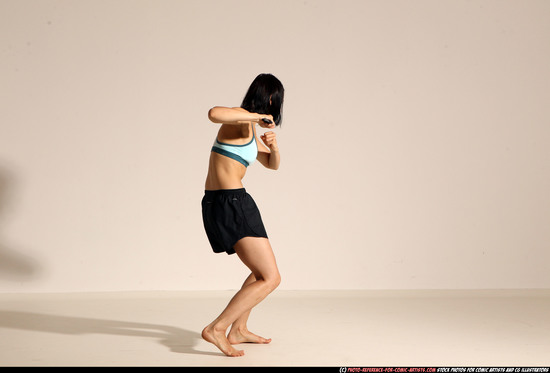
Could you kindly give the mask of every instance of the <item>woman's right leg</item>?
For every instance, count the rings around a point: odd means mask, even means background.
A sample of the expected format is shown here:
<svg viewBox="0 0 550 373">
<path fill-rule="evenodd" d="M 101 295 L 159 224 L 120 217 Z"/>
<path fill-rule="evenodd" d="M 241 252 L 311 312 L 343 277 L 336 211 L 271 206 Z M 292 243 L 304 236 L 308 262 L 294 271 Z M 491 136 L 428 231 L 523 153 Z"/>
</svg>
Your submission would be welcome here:
<svg viewBox="0 0 550 373">
<path fill-rule="evenodd" d="M 216 345 L 222 352 L 228 356 L 241 356 L 245 352 L 234 349 L 228 341 L 225 333 L 228 327 L 244 314 L 255 306 L 277 287 L 280 282 L 280 277 L 273 252 L 268 239 L 255 237 L 246 237 L 238 241 L 234 247 L 237 254 L 242 261 L 252 272 L 256 280 L 243 287 L 235 295 L 221 314 L 210 324 L 203 330 L 202 334 L 204 339 Z"/>
<path fill-rule="evenodd" d="M 271 339 L 262 337 L 255 334 L 249 331 L 247 325 L 251 310 L 248 310 L 241 315 L 231 326 L 229 333 L 227 335 L 228 340 L 231 344 L 252 343 L 266 344 L 271 342 Z M 244 287 L 257 280 L 252 272 L 247 278 L 241 287 Z"/>
</svg>

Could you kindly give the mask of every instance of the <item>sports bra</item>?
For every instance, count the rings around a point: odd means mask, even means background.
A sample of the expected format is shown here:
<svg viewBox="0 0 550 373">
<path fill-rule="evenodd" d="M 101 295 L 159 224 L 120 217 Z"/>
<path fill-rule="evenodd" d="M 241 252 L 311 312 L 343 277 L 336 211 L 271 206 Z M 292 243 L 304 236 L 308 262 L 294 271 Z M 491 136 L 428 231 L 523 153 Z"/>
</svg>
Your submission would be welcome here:
<svg viewBox="0 0 550 373">
<path fill-rule="evenodd" d="M 257 156 L 258 150 L 254 133 L 254 129 L 252 129 L 253 133 L 253 137 L 249 143 L 242 145 L 237 145 L 220 142 L 218 141 L 217 136 L 211 150 L 211 151 L 215 152 L 233 159 L 241 163 L 246 167 L 253 163 Z"/>
</svg>

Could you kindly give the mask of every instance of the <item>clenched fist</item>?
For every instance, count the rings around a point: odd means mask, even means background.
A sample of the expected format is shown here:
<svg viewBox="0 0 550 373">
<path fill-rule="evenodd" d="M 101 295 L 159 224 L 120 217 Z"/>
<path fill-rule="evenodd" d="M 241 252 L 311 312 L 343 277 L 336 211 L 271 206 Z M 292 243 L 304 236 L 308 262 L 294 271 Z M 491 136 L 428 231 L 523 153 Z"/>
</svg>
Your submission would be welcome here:
<svg viewBox="0 0 550 373">
<path fill-rule="evenodd" d="M 265 145 L 272 151 L 279 151 L 278 147 L 275 133 L 271 131 L 269 131 L 260 136 Z"/>
</svg>

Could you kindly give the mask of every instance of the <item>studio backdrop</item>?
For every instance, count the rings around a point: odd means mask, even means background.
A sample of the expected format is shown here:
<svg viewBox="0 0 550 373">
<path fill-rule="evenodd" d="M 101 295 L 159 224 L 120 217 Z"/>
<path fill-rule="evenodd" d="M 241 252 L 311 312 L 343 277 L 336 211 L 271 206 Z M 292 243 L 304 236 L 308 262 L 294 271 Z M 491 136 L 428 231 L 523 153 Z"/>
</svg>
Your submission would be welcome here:
<svg viewBox="0 0 550 373">
<path fill-rule="evenodd" d="M 259 205 L 282 275 L 281 289 L 455 289 L 550 288 L 550 7 L 549 1 L 329 0 L 0 0 L 0 292 L 72 292 L 164 290 L 219 290 L 239 288 L 248 271 L 235 255 L 213 254 L 203 230 L 200 208 L 210 149 L 219 127 L 206 118 L 211 106 L 239 106 L 250 83 L 258 73 L 271 72 L 283 82 L 286 92 L 282 127 L 275 130 L 283 158 L 279 171 L 266 170 L 257 162 L 249 168 L 243 184 Z"/>
</svg>

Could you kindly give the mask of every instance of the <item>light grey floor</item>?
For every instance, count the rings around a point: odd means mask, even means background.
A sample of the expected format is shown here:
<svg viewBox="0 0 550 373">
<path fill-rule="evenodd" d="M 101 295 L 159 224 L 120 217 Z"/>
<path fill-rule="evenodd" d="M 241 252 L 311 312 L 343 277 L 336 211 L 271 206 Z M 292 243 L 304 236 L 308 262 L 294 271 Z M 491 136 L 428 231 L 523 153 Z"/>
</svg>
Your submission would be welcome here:
<svg viewBox="0 0 550 373">
<path fill-rule="evenodd" d="M 251 330 L 274 340 L 268 345 L 239 345 L 246 355 L 238 358 L 226 358 L 214 346 L 200 339 L 201 329 L 223 309 L 234 292 L 160 292 L 138 293 L 48 294 L 0 294 L 0 366 L 339 366 L 477 366 L 550 366 L 550 290 L 458 291 L 276 291 L 253 311 L 249 324 Z"/>
</svg>

